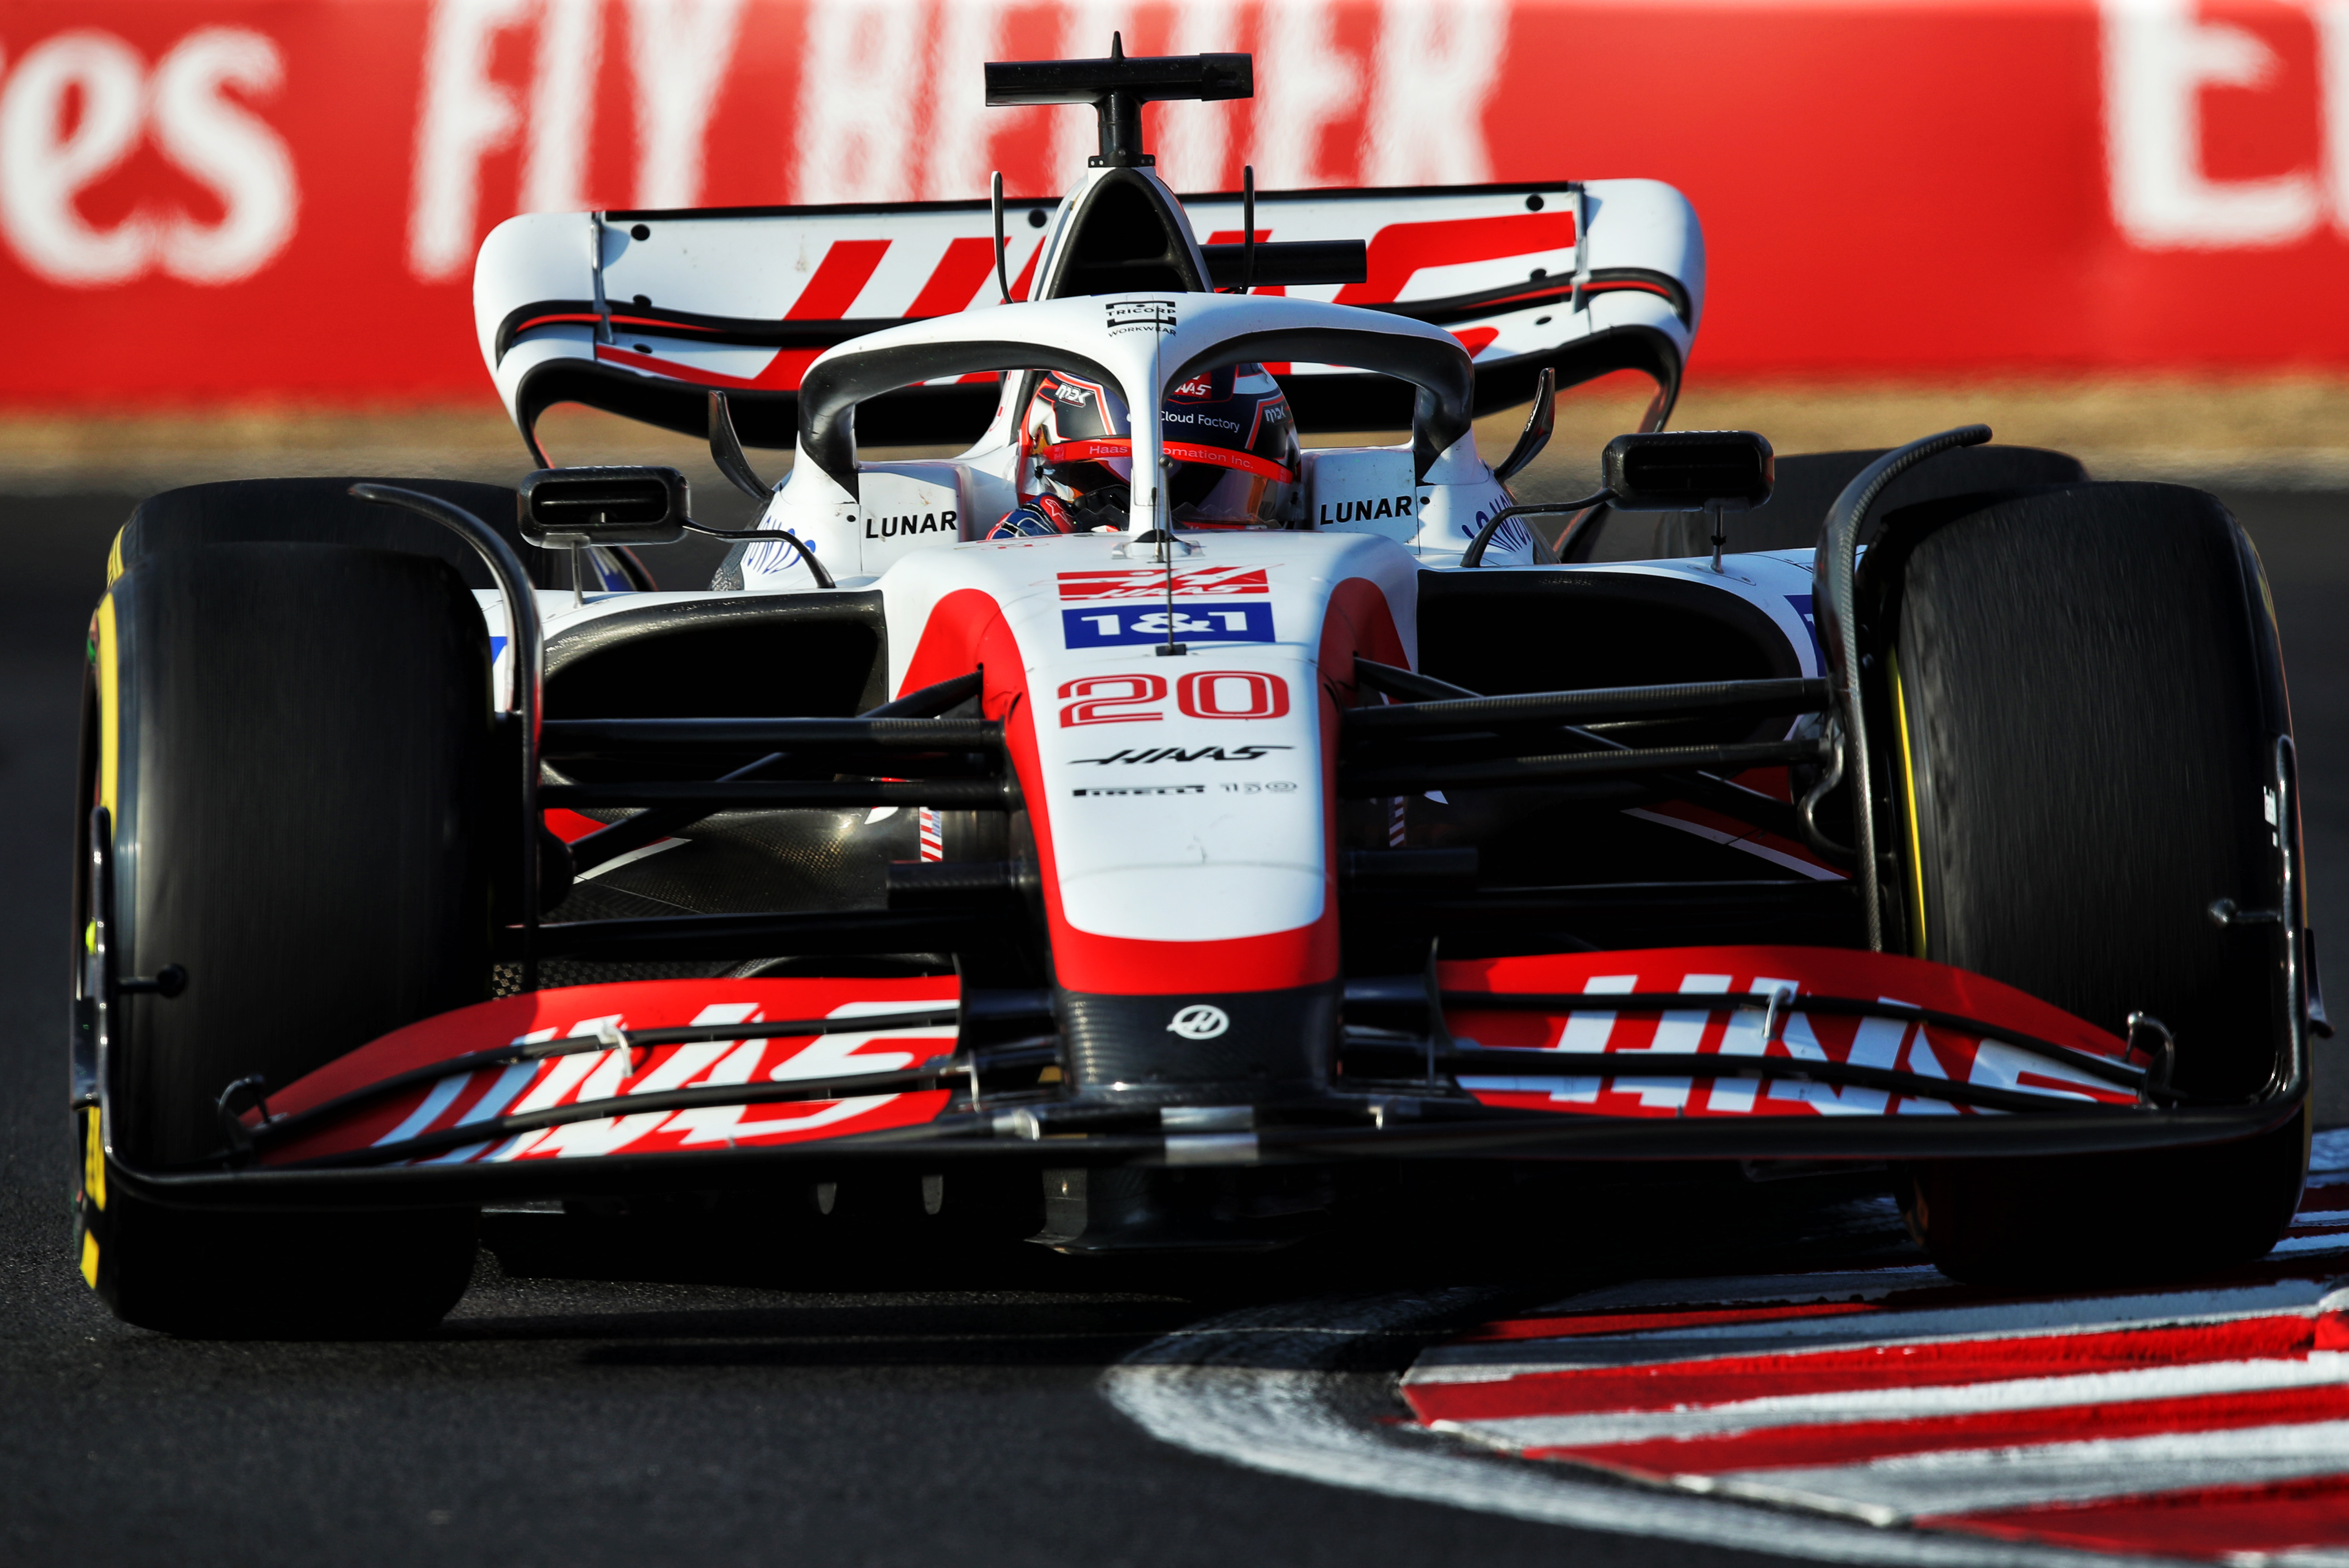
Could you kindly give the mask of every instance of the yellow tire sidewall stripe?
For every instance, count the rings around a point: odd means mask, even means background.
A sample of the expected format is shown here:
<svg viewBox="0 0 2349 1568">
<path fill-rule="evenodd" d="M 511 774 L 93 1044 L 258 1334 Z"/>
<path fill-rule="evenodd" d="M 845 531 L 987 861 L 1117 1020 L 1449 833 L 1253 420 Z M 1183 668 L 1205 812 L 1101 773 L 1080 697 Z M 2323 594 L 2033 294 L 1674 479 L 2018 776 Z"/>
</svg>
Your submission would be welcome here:
<svg viewBox="0 0 2349 1568">
<path fill-rule="evenodd" d="M 1928 939 L 1916 774 L 1909 711 L 1897 649 L 1890 649 L 1888 658 L 1903 776 L 1903 803 L 1909 862 L 1907 880 L 1911 923 L 1910 948 L 1913 957 L 1928 957 Z"/>
<path fill-rule="evenodd" d="M 119 820 L 119 792 L 120 765 L 119 702 L 119 650 L 115 602 L 110 592 L 98 607 L 97 663 L 100 711 L 98 721 L 100 748 L 98 804 L 106 808 L 110 825 Z"/>
<path fill-rule="evenodd" d="M 107 1202 L 103 1130 L 100 1108 L 92 1105 L 84 1108 L 83 1169 L 84 1193 L 93 1207 L 102 1211 Z"/>
<path fill-rule="evenodd" d="M 98 718 L 100 754 L 98 804 L 106 808 L 109 826 L 119 821 L 121 754 L 119 643 L 116 606 L 112 590 L 122 571 L 122 538 L 119 532 L 108 558 L 108 593 L 98 608 L 96 658 L 99 708 Z M 107 1203 L 105 1154 L 102 1109 L 96 1106 L 85 1107 L 83 1131 L 83 1189 L 85 1200 L 91 1209 L 103 1213 Z M 101 1246 L 84 1218 L 78 1269 L 88 1287 L 96 1290 L 99 1282 Z M 94 925 L 88 936 L 95 938 Z"/>
</svg>

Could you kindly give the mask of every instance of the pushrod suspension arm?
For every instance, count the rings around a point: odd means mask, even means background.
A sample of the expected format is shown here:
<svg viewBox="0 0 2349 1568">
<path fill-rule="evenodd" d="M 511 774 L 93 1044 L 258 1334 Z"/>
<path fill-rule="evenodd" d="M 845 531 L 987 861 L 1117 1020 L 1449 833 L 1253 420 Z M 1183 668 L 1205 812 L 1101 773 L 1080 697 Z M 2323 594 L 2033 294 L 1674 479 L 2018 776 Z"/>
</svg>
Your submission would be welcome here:
<svg viewBox="0 0 2349 1568">
<path fill-rule="evenodd" d="M 549 923 L 540 928 L 541 951 L 547 956 L 620 961 L 633 960 L 661 961 L 762 958 L 779 953 L 818 954 L 953 951 L 987 933 L 981 918 L 955 911 L 854 910 L 665 916 Z"/>
<path fill-rule="evenodd" d="M 1802 740 L 1624 749 L 1495 759 L 1470 763 L 1400 762 L 1342 769 L 1338 782 L 1341 795 L 1402 794 L 1430 789 L 1535 785 L 1557 782 L 1700 769 L 1742 770 L 1760 766 L 1819 761 L 1822 748 L 1816 741 Z"/>
<path fill-rule="evenodd" d="M 632 806 L 692 806 L 703 815 L 724 810 L 767 810 L 786 808 L 928 805 L 938 809 L 1009 810 L 1003 784 L 994 779 L 961 779 L 787 781 L 648 781 L 546 785 L 540 790 L 541 805 L 578 810 Z"/>
<path fill-rule="evenodd" d="M 905 718 L 609 718 L 546 721 L 542 729 L 542 753 L 555 756 L 595 755 L 662 747 L 761 745 L 802 749 L 836 748 L 986 751 L 1001 746 L 1002 725 L 988 721 Z"/>
<path fill-rule="evenodd" d="M 1702 770 L 1681 770 L 1661 775 L 1661 781 L 1692 799 L 1726 812 L 1744 821 L 1792 837 L 1801 832 L 1797 814 L 1791 805 Z M 1371 689 L 1409 701 L 1406 706 L 1435 701 L 1484 701 L 1484 695 L 1416 671 L 1357 658 L 1353 664 L 1357 679 Z M 1595 752 L 1629 750 L 1625 742 L 1561 723 L 1560 733 Z M 1350 714 L 1371 710 L 1351 709 Z"/>
<path fill-rule="evenodd" d="M 1818 711 L 1832 699 L 1825 680 L 1796 678 L 1581 690 L 1396 703 L 1344 710 L 1343 725 L 1347 739 L 1497 725 L 1732 709 L 1781 710 L 1791 712 Z"/>
<path fill-rule="evenodd" d="M 574 867 L 582 872 L 677 833 L 709 814 L 688 805 L 651 807 L 579 838 L 570 845 Z M 916 691 L 858 716 L 865 720 L 935 717 L 980 694 L 983 689 L 983 671 L 976 670 Z M 791 753 L 779 751 L 724 775 L 723 782 L 757 778 L 791 761 Z"/>
</svg>

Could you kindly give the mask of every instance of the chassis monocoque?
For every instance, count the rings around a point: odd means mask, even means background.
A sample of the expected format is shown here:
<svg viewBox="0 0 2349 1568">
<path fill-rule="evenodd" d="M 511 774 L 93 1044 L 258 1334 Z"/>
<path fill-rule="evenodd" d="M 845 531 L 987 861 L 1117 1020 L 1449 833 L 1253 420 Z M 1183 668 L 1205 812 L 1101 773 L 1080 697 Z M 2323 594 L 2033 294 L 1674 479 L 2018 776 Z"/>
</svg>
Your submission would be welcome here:
<svg viewBox="0 0 2349 1568">
<path fill-rule="evenodd" d="M 763 509 L 709 590 L 659 591 L 635 552 L 699 526 L 669 470 L 544 468 L 522 487 L 300 480 L 188 488 L 143 503 L 119 537 L 90 643 L 73 1068 L 81 1266 L 126 1318 L 179 1330 L 429 1322 L 462 1291 L 479 1206 L 523 1198 L 647 1202 L 682 1193 L 792 1206 L 865 1191 L 991 1207 L 1021 1234 L 1072 1252 L 1277 1246 L 1325 1217 L 1481 1166 L 1550 1169 L 1549 1202 L 1595 1160 L 1883 1161 L 1943 1267 L 1986 1280 L 2191 1271 L 2264 1251 L 2293 1210 L 2304 1165 L 2313 990 L 2282 669 L 2256 556 L 2215 500 L 2175 486 L 2090 483 L 2074 461 L 1952 431 L 1894 451 L 1775 458 L 1758 436 L 1661 431 L 1702 305 L 1702 245 L 1685 202 L 1650 182 L 1175 199 L 1139 148 L 1141 101 L 1247 93 L 1245 56 L 989 66 L 997 101 L 1094 103 L 1103 153 L 1061 203 L 527 216 L 490 237 L 475 286 L 484 355 L 533 453 L 540 410 L 573 399 L 697 431 Z M 1294 514 L 1272 528 L 1186 527 L 1156 485 L 1165 390 L 1240 361 L 1270 366 L 1308 424 L 1410 423 L 1402 443 L 1307 451 Z M 989 538 L 1020 487 L 1017 413 L 1043 369 L 1122 389 L 1133 410 L 1126 525 L 1048 537 Z M 1608 490 L 1568 505 L 1518 504 L 1506 483 L 1547 437 L 1552 386 L 1630 368 L 1658 382 L 1645 421 L 1604 454 Z M 1472 417 L 1533 396 L 1526 438 L 1497 469 L 1477 453 Z M 986 429 L 955 459 L 861 459 L 867 441 Z M 740 435 L 796 449 L 787 483 L 756 478 Z"/>
</svg>

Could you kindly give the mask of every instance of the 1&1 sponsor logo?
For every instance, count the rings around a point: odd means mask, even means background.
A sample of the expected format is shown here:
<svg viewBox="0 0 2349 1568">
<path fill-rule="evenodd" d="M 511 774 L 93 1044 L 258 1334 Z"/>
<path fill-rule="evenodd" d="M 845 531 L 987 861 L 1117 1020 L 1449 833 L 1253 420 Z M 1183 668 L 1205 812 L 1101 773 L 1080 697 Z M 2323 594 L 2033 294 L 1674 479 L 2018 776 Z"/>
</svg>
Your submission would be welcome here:
<svg viewBox="0 0 2349 1568">
<path fill-rule="evenodd" d="M 1065 648 L 1071 649 L 1165 641 L 1170 637 L 1169 610 L 1163 606 L 1148 609 L 1138 605 L 1131 607 L 1069 607 L 1062 610 Z M 1238 603 L 1211 606 L 1178 604 L 1173 611 L 1172 636 L 1190 642 L 1269 643 L 1277 641 L 1270 603 Z"/>
</svg>

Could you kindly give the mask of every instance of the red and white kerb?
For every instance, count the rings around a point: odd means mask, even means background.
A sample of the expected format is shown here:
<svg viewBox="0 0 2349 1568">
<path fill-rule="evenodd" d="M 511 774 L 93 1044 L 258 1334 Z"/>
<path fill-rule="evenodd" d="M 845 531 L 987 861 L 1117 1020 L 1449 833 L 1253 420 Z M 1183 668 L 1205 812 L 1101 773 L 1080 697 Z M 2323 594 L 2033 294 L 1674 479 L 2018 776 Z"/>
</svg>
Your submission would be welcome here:
<svg viewBox="0 0 2349 1568">
<path fill-rule="evenodd" d="M 2063 1298 L 2020 1298 L 1952 1283 L 1928 1264 L 1909 1262 L 1764 1277 L 1640 1282 L 1587 1293 L 1482 1328 L 1424 1354 L 1402 1388 L 1419 1422 L 1517 1455 L 1710 1496 L 1914 1531 L 2139 1556 L 2312 1567 L 2349 1560 L 2349 1185 L 2312 1188 L 2292 1232 L 2265 1262 L 2209 1283 Z"/>
</svg>

